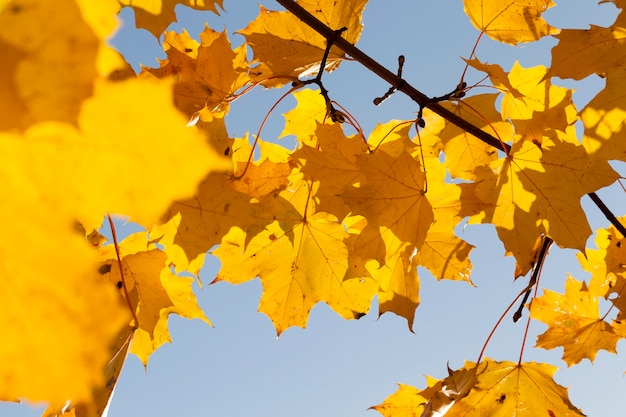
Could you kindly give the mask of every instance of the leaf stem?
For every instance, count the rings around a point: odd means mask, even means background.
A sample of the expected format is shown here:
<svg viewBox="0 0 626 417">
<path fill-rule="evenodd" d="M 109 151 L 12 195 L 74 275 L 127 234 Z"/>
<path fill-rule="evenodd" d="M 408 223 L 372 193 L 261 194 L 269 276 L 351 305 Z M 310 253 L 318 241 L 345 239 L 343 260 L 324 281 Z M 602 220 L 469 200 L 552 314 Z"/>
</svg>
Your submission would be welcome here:
<svg viewBox="0 0 626 417">
<path fill-rule="evenodd" d="M 133 329 L 137 329 L 139 327 L 138 320 L 135 310 L 132 305 L 130 300 L 124 275 L 122 261 L 117 238 L 116 229 L 114 223 L 110 214 L 106 215 L 111 231 L 112 237 L 117 259 L 120 275 L 122 286 L 127 304 L 130 311 L 134 320 Z"/>
<path fill-rule="evenodd" d="M 530 293 L 532 286 L 534 286 L 534 290 L 533 299 L 536 298 L 539 286 L 539 281 L 541 276 L 541 272 L 549 249 L 553 241 L 550 237 L 544 236 L 543 242 L 530 282 L 519 310 L 516 314 L 519 312 L 517 319 L 521 318 L 521 311 Z M 518 361 L 518 365 L 521 365 L 531 319 L 530 314 L 529 315 L 526 324 Z"/>
</svg>

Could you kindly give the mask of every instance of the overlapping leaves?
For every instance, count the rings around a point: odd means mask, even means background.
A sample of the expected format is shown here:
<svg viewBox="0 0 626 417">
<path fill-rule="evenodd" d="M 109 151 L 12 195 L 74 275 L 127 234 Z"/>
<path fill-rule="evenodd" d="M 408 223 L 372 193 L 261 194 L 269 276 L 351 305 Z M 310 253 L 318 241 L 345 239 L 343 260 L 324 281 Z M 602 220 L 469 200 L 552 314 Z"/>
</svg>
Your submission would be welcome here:
<svg viewBox="0 0 626 417">
<path fill-rule="evenodd" d="M 103 2 L 97 9 L 83 1 L 63 0 L 53 6 L 14 0 L 0 5 L 0 47 L 4 60 L 0 75 L 0 147 L 5 158 L 0 173 L 8 200 L 0 209 L 3 233 L 0 293 L 5 295 L 5 342 L 0 349 L 0 378 L 11 382 L 0 387 L 0 399 L 50 400 L 49 415 L 57 414 L 69 398 L 74 416 L 102 413 L 129 349 L 146 364 L 151 353 L 170 338 L 166 319 L 172 313 L 209 322 L 197 305 L 189 279 L 176 274 L 183 271 L 197 275 L 209 250 L 223 263 L 216 280 L 237 284 L 259 277 L 264 289 L 258 309 L 269 316 L 279 334 L 292 326 L 305 327 L 312 307 L 323 301 L 344 318 L 357 318 L 367 313 L 377 295 L 380 313 L 395 312 L 412 325 L 420 297 L 417 267 L 423 266 L 439 279 L 471 281 L 470 245 L 454 233 L 461 221 L 493 224 L 508 253 L 515 257 L 518 277 L 534 268 L 537 240 L 547 235 L 559 245 L 587 253 L 580 261 L 594 275 L 588 285 L 568 278 L 564 295 L 549 291 L 532 302 L 531 315 L 549 326 L 537 341 L 540 348 L 563 347 L 567 365 L 594 358 L 599 348 L 611 351 L 626 332 L 625 238 L 614 228 L 598 233 L 598 249 L 584 249 L 591 231 L 579 199 L 619 179 L 607 160 L 626 159 L 623 143 L 623 70 L 622 14 L 611 27 L 560 32 L 551 67 L 524 68 L 517 63 L 509 70 L 473 59 L 467 63 L 489 77 L 498 94 L 475 94 L 443 104 L 447 109 L 501 141 L 499 151 L 424 109 L 425 126 L 417 137 L 410 133 L 414 121 L 389 121 L 367 133 L 330 121 L 326 97 L 309 88 L 295 93 L 298 104 L 286 114 L 283 135 L 294 135 L 300 146 L 293 152 L 259 138 L 229 138 L 225 120 L 233 100 L 256 83 L 274 88 L 337 67 L 346 54 L 330 47 L 326 68 L 320 68 L 327 41 L 290 13 L 261 9 L 259 16 L 241 31 L 246 43 L 233 49 L 226 34 L 206 27 L 197 41 L 188 33 L 165 32 L 162 42 L 167 58 L 135 77 L 104 41 L 114 26 L 115 2 Z M 477 365 L 471 363 L 420 390 L 405 386 L 376 409 L 386 416 L 483 415 L 583 415 L 569 401 L 565 389 L 553 382 L 554 368 L 545 364 L 484 361 Z M 551 0 L 490 2 L 467 0 L 464 7 L 473 25 L 493 39 L 512 44 L 531 41 L 558 32 L 540 17 L 552 4 Z M 351 42 L 359 40 L 364 1 L 301 0 L 299 4 Z M 85 237 L 108 212 L 127 214 L 150 230 L 103 248 L 97 234 Z M 137 24 L 159 37 L 174 19 L 175 0 L 158 2 L 120 2 L 134 8 Z M 607 77 L 606 87 L 577 115 L 571 90 L 553 85 L 551 76 L 581 79 L 595 72 Z M 608 297 L 618 314 L 612 322 L 599 312 L 598 298 Z M 183 3 L 189 6 L 216 12 L 222 1 Z M 580 120 L 584 125 L 584 136 L 579 142 L 575 125 Z M 48 18 L 55 10 L 63 10 L 62 19 Z M 253 51 L 253 63 L 247 62 L 248 47 Z M 44 201 L 47 212 L 35 209 Z M 571 66 L 572 58 L 585 65 Z M 54 324 L 42 329 L 44 319 Z"/>
</svg>

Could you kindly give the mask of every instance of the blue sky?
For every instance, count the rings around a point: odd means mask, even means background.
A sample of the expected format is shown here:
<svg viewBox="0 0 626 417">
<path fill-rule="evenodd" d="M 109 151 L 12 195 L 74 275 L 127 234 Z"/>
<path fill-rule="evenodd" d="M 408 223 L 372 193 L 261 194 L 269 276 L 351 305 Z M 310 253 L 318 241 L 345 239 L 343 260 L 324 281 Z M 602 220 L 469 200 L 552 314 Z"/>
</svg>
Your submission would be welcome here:
<svg viewBox="0 0 626 417">
<path fill-rule="evenodd" d="M 375 301 L 370 314 L 357 321 L 345 321 L 321 303 L 314 308 L 307 329 L 289 329 L 278 338 L 268 318 L 256 311 L 261 291 L 259 280 L 238 286 L 222 283 L 197 290 L 198 301 L 216 327 L 175 317 L 169 318 L 173 344 L 164 346 L 152 356 L 146 372 L 137 357 L 129 356 L 112 400 L 109 417 L 151 416 L 172 416 L 373 417 L 380 415 L 366 408 L 379 403 L 396 390 L 396 382 L 424 387 L 424 376 L 445 377 L 447 363 L 452 368 L 462 367 L 464 360 L 476 360 L 487 335 L 508 304 L 526 285 L 527 279 L 512 282 L 513 262 L 505 254 L 491 226 L 460 226 L 457 233 L 478 248 L 472 253 L 474 288 L 459 282 L 439 282 L 420 268 L 422 305 L 417 309 L 413 334 L 409 331 L 405 320 L 389 314 L 378 319 Z M 363 17 L 364 29 L 358 47 L 394 71 L 399 53 L 407 56 L 403 77 L 427 95 L 438 96 L 455 88 L 465 65 L 460 57 L 468 57 L 478 34 L 464 13 L 461 0 L 370 0 Z M 553 363 L 561 368 L 556 375 L 557 382 L 570 388 L 570 399 L 589 416 L 622 417 L 621 399 L 626 391 L 626 362 L 623 357 L 600 352 L 593 366 L 586 361 L 569 369 L 560 359 L 562 350 L 547 351 L 531 348 L 536 335 L 544 331 L 545 326 L 533 322 L 524 360 Z M 323 77 L 332 97 L 355 115 L 367 133 L 380 121 L 414 118 L 415 103 L 397 94 L 377 108 L 371 102 L 389 87 L 357 63 L 347 61 L 334 73 Z M 196 39 L 206 20 L 216 31 L 225 27 L 234 43 L 242 42 L 236 33 L 258 14 L 258 2 L 270 9 L 281 9 L 277 2 L 266 0 L 224 0 L 226 12 L 219 16 L 178 8 L 180 22 L 171 27 L 178 32 L 182 26 Z M 484 38 L 477 52 L 479 59 L 510 68 L 516 59 L 525 67 L 550 64 L 550 50 L 556 40 L 547 38 L 538 43 L 517 47 L 504 46 Z M 610 4 L 598 6 L 595 1 L 565 0 L 544 15 L 553 26 L 587 28 L 589 24 L 610 25 L 618 11 Z M 237 137 L 256 130 L 270 107 L 282 92 L 258 90 L 233 103 L 227 121 L 230 134 Z M 586 280 L 572 252 L 553 248 L 542 273 L 541 286 L 562 292 L 567 273 Z M 525 320 L 515 324 L 507 318 L 487 349 L 486 355 L 499 360 L 518 360 Z M 124 28 L 114 42 L 133 64 L 156 65 L 154 55 L 164 56 L 147 34 L 137 37 Z M 574 99 L 580 109 L 604 83 L 597 77 L 578 84 Z M 282 114 L 293 106 L 293 100 L 286 100 L 272 116 L 263 136 L 268 141 L 282 130 Z M 39 416 L 43 409 L 0 403 L 0 416 L 22 417 Z M 626 194 L 603 189 L 599 194 L 618 215 L 625 215 Z M 590 215 L 593 228 L 607 226 L 597 209 L 585 197 L 582 204 Z M 211 282 L 219 265 L 213 260 L 202 273 L 203 282 Z M 624 176 L 626 164 L 617 165 Z"/>
</svg>

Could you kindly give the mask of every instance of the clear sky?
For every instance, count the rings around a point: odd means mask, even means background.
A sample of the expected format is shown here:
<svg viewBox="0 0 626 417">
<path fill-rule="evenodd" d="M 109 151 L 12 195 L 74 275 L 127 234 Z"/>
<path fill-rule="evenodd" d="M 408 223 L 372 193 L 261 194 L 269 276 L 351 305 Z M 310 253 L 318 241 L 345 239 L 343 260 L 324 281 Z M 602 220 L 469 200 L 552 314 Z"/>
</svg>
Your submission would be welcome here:
<svg viewBox="0 0 626 417">
<path fill-rule="evenodd" d="M 307 329 L 289 329 L 278 338 L 269 319 L 256 311 L 262 288 L 258 280 L 237 287 L 224 283 L 197 289 L 199 303 L 216 327 L 172 316 L 169 321 L 173 344 L 166 345 L 153 354 L 146 372 L 137 357 L 128 357 L 112 401 L 109 417 L 151 416 L 222 417 L 272 416 L 279 417 L 375 417 L 380 414 L 366 408 L 380 403 L 396 389 L 395 382 L 425 387 L 424 376 L 445 377 L 447 363 L 452 368 L 462 367 L 464 359 L 475 361 L 486 337 L 505 308 L 527 283 L 526 277 L 513 283 L 513 261 L 505 256 L 492 226 L 460 226 L 457 234 L 478 247 L 472 254 L 474 288 L 459 282 L 438 282 L 420 267 L 422 303 L 417 311 L 413 334 L 409 330 L 405 320 L 389 313 L 378 320 L 376 301 L 370 314 L 357 321 L 345 321 L 321 303 L 314 308 Z M 399 53 L 407 56 L 403 77 L 429 96 L 438 96 L 455 88 L 465 65 L 460 57 L 468 57 L 478 34 L 464 13 L 461 0 L 370 0 L 363 15 L 364 29 L 358 47 L 394 71 Z M 524 360 L 553 363 L 561 368 L 556 375 L 557 382 L 569 388 L 570 400 L 592 417 L 623 417 L 626 362 L 623 357 L 600 351 L 593 366 L 587 361 L 569 369 L 561 359 L 562 350 L 547 351 L 531 348 L 536 335 L 546 330 L 542 324 L 533 322 Z M 346 62 L 334 73 L 323 76 L 332 97 L 358 118 L 366 133 L 379 121 L 413 118 L 417 109 L 413 102 L 397 94 L 377 108 L 371 102 L 389 87 L 357 63 Z M 196 39 L 206 20 L 216 31 L 226 27 L 233 43 L 240 44 L 242 37 L 233 33 L 258 15 L 258 2 L 270 9 L 282 8 L 271 0 L 224 0 L 226 11 L 220 17 L 178 7 L 181 23 L 171 27 L 177 31 L 183 26 Z M 618 13 L 612 4 L 598 6 L 594 0 L 564 0 L 544 15 L 553 26 L 587 28 L 589 24 L 609 25 Z M 510 69 L 516 59 L 525 67 L 550 63 L 550 49 L 556 42 L 551 39 L 520 47 L 503 46 L 485 38 L 479 47 L 478 58 Z M 281 92 L 260 90 L 233 103 L 227 123 L 232 136 L 242 136 L 247 131 L 256 132 L 263 118 Z M 543 272 L 540 285 L 562 293 L 567 272 L 586 280 L 571 251 L 552 249 Z M 518 360 L 525 320 L 514 324 L 508 317 L 487 349 L 486 355 L 497 360 Z M 132 27 L 124 27 L 114 42 L 133 64 L 156 65 L 154 55 L 164 56 L 147 35 L 133 39 Z M 282 130 L 282 114 L 294 105 L 289 99 L 270 117 L 270 123 L 262 137 L 269 141 Z M 604 83 L 597 77 L 579 86 L 573 98 L 580 108 Z M 42 409 L 0 403 L 0 416 L 23 417 L 40 416 Z M 598 193 L 618 215 L 625 215 L 626 194 L 602 190 Z M 583 205 L 591 215 L 592 228 L 607 226 L 597 209 L 584 197 Z M 212 260 L 202 273 L 203 282 L 210 283 L 219 266 Z M 475 74 L 466 79 L 470 83 L 479 79 Z M 626 163 L 617 167 L 624 176 Z M 625 349 L 622 341 L 617 351 Z"/>
</svg>

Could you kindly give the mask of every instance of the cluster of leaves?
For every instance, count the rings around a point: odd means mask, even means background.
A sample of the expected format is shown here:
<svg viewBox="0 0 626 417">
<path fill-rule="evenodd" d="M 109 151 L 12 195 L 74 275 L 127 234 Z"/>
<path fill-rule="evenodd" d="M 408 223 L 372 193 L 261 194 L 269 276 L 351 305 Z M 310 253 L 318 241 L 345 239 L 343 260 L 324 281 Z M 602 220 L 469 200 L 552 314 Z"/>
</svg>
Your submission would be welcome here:
<svg viewBox="0 0 626 417">
<path fill-rule="evenodd" d="M 580 252 L 580 261 L 593 275 L 589 285 L 569 278 L 563 295 L 548 291 L 531 302 L 530 315 L 550 326 L 537 342 L 541 348 L 563 347 L 568 365 L 594 358 L 599 348 L 614 352 L 617 341 L 626 336 L 624 324 L 626 245 L 620 224 L 597 232 L 597 249 L 584 248 L 592 233 L 579 199 L 621 179 L 607 161 L 626 159 L 621 88 L 626 76 L 621 62 L 625 13 L 610 27 L 559 31 L 541 19 L 551 0 L 486 2 L 465 0 L 465 11 L 480 33 L 511 45 L 553 35 L 558 39 L 551 68 L 514 66 L 509 71 L 471 56 L 466 64 L 490 79 L 496 93 L 471 94 L 465 83 L 442 106 L 499 140 L 500 151 L 425 107 L 417 120 L 391 120 L 365 135 L 348 112 L 339 110 L 323 88 L 321 74 L 336 69 L 346 54 L 290 12 L 262 11 L 241 33 L 246 43 L 233 49 L 226 34 L 206 27 L 197 41 L 187 33 L 163 32 L 174 19 L 175 1 L 111 1 L 62 0 L 53 4 L 8 0 L 0 3 L 0 49 L 4 58 L 0 74 L 0 146 L 5 156 L 0 172 L 6 198 L 0 209 L 4 235 L 0 247 L 0 293 L 4 295 L 5 313 L 0 319 L 7 342 L 0 347 L 0 399 L 50 402 L 46 415 L 99 415 L 106 406 L 128 350 L 147 364 L 150 354 L 169 339 L 166 319 L 172 313 L 209 322 L 195 301 L 191 285 L 201 268 L 208 250 L 223 264 L 216 280 L 237 284 L 260 277 L 264 289 L 258 309 L 269 316 L 279 334 L 290 326 L 305 327 L 312 307 L 322 301 L 347 320 L 366 315 L 375 296 L 379 301 L 379 313 L 392 312 L 406 318 L 411 328 L 419 299 L 418 265 L 426 268 L 437 278 L 470 282 L 472 245 L 453 233 L 460 221 L 493 224 L 508 253 L 515 258 L 517 278 L 541 267 L 539 255 L 546 239 Z M 387 417 L 449 415 L 582 415 L 552 378 L 555 368 L 545 364 L 477 360 L 439 380 L 429 379 L 426 390 L 403 386 L 376 409 Z M 257 137 L 230 138 L 225 121 L 231 102 L 254 87 L 277 88 L 288 85 L 298 105 L 286 114 L 282 136 L 295 135 L 299 146 L 293 152 Z M 166 56 L 158 68 L 144 68 L 137 76 L 105 41 L 114 28 L 120 4 L 134 7 L 137 25 L 160 37 Z M 367 1 L 303 0 L 296 2 L 331 29 L 344 28 L 341 37 L 354 45 L 361 35 L 361 15 Z M 606 77 L 606 86 L 580 113 L 573 104 L 571 90 L 551 84 L 552 77 L 582 79 L 595 73 Z M 147 228 L 118 241 L 109 213 L 126 215 Z M 613 322 L 599 312 L 598 299 L 609 298 L 618 312 Z M 98 232 L 103 214 L 114 235 L 109 245 Z M 219 1 L 179 3 L 216 12 Z M 582 138 L 577 137 L 576 122 L 584 124 Z"/>
</svg>

